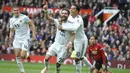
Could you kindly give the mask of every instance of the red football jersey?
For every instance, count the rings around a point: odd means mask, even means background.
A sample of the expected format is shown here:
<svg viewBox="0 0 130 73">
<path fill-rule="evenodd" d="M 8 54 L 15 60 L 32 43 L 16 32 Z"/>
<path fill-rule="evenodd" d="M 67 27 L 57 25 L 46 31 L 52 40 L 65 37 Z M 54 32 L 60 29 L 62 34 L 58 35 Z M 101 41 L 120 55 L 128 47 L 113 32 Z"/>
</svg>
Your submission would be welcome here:
<svg viewBox="0 0 130 73">
<path fill-rule="evenodd" d="M 101 59 L 103 59 L 103 64 L 106 65 L 106 58 L 104 50 L 102 45 L 98 43 L 93 44 L 95 45 L 89 45 L 87 50 L 88 52 L 87 51 L 89 61 L 92 63 L 92 56 L 95 61 Z"/>
</svg>

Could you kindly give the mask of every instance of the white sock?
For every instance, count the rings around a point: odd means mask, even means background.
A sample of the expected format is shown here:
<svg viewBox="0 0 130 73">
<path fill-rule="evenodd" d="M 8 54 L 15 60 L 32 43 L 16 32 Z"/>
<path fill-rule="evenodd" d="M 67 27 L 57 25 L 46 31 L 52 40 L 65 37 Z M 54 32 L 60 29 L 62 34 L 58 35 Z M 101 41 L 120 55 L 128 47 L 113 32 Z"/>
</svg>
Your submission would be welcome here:
<svg viewBox="0 0 130 73">
<path fill-rule="evenodd" d="M 48 61 L 44 60 L 44 64 L 47 69 L 48 69 Z"/>
<path fill-rule="evenodd" d="M 82 65 L 80 61 L 77 63 L 76 64 L 76 73 L 81 73 Z"/>
<path fill-rule="evenodd" d="M 91 68 L 93 67 L 93 66 L 85 56 L 82 61 Z"/>
<path fill-rule="evenodd" d="M 20 71 L 25 73 L 24 66 L 23 68 L 22 62 L 20 57 L 16 57 L 16 61 L 20 70 Z"/>
</svg>

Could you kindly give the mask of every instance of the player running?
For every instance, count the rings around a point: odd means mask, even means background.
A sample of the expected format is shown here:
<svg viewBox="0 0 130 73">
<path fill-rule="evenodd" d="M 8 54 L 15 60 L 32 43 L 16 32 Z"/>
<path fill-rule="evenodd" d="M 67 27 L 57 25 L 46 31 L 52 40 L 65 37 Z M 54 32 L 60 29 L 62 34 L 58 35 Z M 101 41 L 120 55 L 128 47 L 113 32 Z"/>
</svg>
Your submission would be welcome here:
<svg viewBox="0 0 130 73">
<path fill-rule="evenodd" d="M 29 55 L 29 47 L 30 33 L 30 28 L 32 31 L 32 37 L 34 41 L 36 38 L 35 26 L 31 20 L 30 20 L 28 16 L 21 14 L 20 13 L 19 7 L 15 6 L 13 6 L 13 17 L 10 18 L 10 33 L 9 37 L 10 41 L 11 44 L 13 39 L 13 44 L 14 52 L 16 57 L 16 61 L 21 72 L 21 73 L 25 73 L 25 71 L 21 61 L 20 57 L 24 59 L 28 57 Z M 13 34 L 14 36 L 14 41 L 13 38 Z"/>
</svg>

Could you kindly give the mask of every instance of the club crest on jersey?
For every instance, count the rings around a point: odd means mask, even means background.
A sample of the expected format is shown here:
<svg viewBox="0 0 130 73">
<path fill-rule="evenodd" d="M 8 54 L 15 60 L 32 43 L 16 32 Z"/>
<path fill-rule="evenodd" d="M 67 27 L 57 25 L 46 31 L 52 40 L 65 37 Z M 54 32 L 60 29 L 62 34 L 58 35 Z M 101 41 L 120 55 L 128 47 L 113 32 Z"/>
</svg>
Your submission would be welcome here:
<svg viewBox="0 0 130 73">
<path fill-rule="evenodd" d="M 19 21 L 22 22 L 22 20 Z"/>
<path fill-rule="evenodd" d="M 92 51 L 92 54 L 96 55 L 97 54 L 98 54 L 97 48 L 94 48 L 96 49 Z"/>
<path fill-rule="evenodd" d="M 95 51 L 92 51 L 93 56 L 94 55 L 98 54 L 97 50 L 93 50 Z"/>
</svg>

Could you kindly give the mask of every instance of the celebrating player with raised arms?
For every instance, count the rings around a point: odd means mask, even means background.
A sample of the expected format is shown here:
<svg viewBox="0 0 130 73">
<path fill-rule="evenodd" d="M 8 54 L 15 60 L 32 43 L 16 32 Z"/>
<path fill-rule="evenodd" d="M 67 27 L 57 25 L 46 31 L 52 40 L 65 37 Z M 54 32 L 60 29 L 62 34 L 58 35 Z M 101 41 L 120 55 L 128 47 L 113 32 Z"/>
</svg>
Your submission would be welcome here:
<svg viewBox="0 0 130 73">
<path fill-rule="evenodd" d="M 53 56 L 56 56 L 57 55 L 56 71 L 56 73 L 58 73 L 60 72 L 60 68 L 61 64 L 64 60 L 66 58 L 67 52 L 68 49 L 71 48 L 72 44 L 71 42 L 75 39 L 74 38 L 73 32 L 64 30 L 60 30 L 56 27 L 58 27 L 58 25 L 62 25 L 67 26 L 71 24 L 73 22 L 68 21 L 68 17 L 70 13 L 69 10 L 65 9 L 62 9 L 61 12 L 61 19 L 60 17 L 58 21 L 58 19 L 54 19 L 54 18 L 49 16 L 48 12 L 47 8 L 48 10 L 48 8 L 47 4 L 43 6 L 43 11 L 45 15 L 45 16 L 50 22 L 54 22 L 56 29 L 56 33 L 55 42 L 49 47 L 48 52 L 47 52 L 44 60 L 45 66 L 45 68 L 40 72 L 42 73 L 46 73 L 48 70 L 48 63 L 49 59 Z"/>
</svg>

